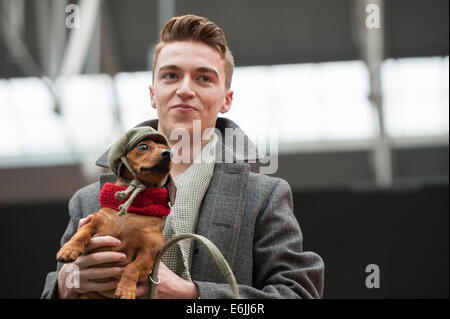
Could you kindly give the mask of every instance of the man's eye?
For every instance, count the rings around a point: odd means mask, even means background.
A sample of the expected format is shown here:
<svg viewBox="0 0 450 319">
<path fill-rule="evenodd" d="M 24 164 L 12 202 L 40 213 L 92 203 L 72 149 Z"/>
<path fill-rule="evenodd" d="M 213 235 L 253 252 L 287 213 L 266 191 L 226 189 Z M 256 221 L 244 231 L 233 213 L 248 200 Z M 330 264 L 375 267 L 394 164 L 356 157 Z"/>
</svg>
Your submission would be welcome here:
<svg viewBox="0 0 450 319">
<path fill-rule="evenodd" d="M 211 82 L 211 79 L 207 76 L 203 75 L 199 77 L 199 80 L 202 82 Z"/>
<path fill-rule="evenodd" d="M 177 77 L 178 76 L 174 73 L 167 73 L 163 75 L 162 78 L 165 79 L 176 79 Z"/>
<path fill-rule="evenodd" d="M 140 151 L 144 151 L 149 150 L 149 146 L 146 144 L 140 144 L 138 147 L 138 148 Z"/>
</svg>

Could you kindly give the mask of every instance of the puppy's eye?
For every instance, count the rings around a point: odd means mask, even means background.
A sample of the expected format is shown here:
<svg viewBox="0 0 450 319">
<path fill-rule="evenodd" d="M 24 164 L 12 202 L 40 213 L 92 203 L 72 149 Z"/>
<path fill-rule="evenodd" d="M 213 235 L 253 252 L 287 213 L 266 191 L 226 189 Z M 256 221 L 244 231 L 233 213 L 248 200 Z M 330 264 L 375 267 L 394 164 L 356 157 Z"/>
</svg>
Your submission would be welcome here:
<svg viewBox="0 0 450 319">
<path fill-rule="evenodd" d="M 143 144 L 138 145 L 138 146 L 137 148 L 141 151 L 145 151 L 149 150 L 149 146 L 148 145 L 143 143 Z"/>
</svg>

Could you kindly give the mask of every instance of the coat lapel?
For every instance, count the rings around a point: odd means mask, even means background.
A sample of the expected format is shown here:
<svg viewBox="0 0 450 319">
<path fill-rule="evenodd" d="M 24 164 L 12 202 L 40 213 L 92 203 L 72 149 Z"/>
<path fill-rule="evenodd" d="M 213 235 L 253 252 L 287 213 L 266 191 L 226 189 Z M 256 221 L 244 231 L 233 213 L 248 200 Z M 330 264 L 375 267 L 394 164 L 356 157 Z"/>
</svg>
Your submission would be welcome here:
<svg viewBox="0 0 450 319">
<path fill-rule="evenodd" d="M 246 198 L 249 169 L 249 164 L 232 164 L 216 163 L 213 177 L 204 198 L 200 209 L 196 233 L 204 236 L 211 240 L 218 248 L 222 253 L 231 267 L 233 266 L 235 256 L 234 252 L 239 238 L 239 234 Z M 201 244 L 196 244 L 194 250 L 194 254 L 192 262 L 192 275 L 193 279 L 200 280 L 204 277 L 211 278 L 211 276 L 216 276 L 218 280 L 223 281 L 222 276 L 209 253 Z"/>
</svg>

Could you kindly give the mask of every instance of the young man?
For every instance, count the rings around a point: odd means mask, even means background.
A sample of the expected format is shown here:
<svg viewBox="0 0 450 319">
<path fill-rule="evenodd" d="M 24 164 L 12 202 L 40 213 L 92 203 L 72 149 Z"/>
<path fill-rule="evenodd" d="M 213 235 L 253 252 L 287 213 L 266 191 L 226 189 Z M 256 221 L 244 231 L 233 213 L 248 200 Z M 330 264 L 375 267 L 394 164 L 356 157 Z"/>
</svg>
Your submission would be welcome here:
<svg viewBox="0 0 450 319">
<path fill-rule="evenodd" d="M 302 251 L 302 233 L 293 212 L 292 194 L 289 185 L 284 180 L 250 172 L 248 164 L 241 162 L 256 160 L 250 154 L 254 147 L 249 141 L 244 146 L 244 152 L 225 143 L 225 128 L 232 128 L 237 140 L 246 136 L 232 121 L 217 117 L 219 112 L 226 113 L 230 108 L 233 96 L 230 86 L 234 63 L 222 30 L 212 22 L 202 17 L 188 15 L 173 18 L 167 22 L 161 33 L 161 39 L 155 50 L 153 65 L 153 83 L 150 89 L 152 107 L 157 109 L 158 119 L 139 124 L 153 126 L 168 137 L 176 154 L 188 160 L 175 161 L 171 173 L 177 186 L 177 198 L 164 230 L 165 240 L 179 233 L 190 232 L 202 235 L 214 242 L 227 260 L 233 271 L 239 286 L 240 296 L 244 298 L 321 298 L 323 289 L 324 267 L 322 259 L 315 253 Z M 161 264 L 159 276 L 158 298 L 232 298 L 232 293 L 206 249 L 191 242 L 184 242 L 173 248 Z M 107 291 L 115 288 L 117 281 L 98 283 L 89 280 L 120 276 L 122 269 L 118 267 L 98 268 L 103 263 L 124 260 L 124 254 L 111 251 L 88 254 L 91 250 L 104 246 L 115 246 L 120 243 L 117 239 L 109 237 L 97 237 L 90 240 L 86 254 L 81 256 L 74 262 L 80 269 L 80 288 L 69 288 L 66 284 L 68 265 L 58 264 L 57 271 L 48 274 L 42 298 L 74 298 L 79 293 L 90 291 Z M 88 215 L 99 209 L 98 197 L 102 184 L 111 179 L 111 175 L 103 175 L 99 182 L 79 190 L 69 202 L 70 223 L 62 239 L 63 244 L 89 219 Z M 137 296 L 146 296 L 149 286 L 148 280 L 138 284 Z M 194 143 L 197 123 L 202 137 L 200 145 Z M 107 167 L 106 153 L 97 161 L 98 165 Z M 219 134 L 212 134 L 214 126 Z M 175 132 L 188 132 L 184 136 Z M 194 161 L 199 155 L 202 161 Z"/>
</svg>

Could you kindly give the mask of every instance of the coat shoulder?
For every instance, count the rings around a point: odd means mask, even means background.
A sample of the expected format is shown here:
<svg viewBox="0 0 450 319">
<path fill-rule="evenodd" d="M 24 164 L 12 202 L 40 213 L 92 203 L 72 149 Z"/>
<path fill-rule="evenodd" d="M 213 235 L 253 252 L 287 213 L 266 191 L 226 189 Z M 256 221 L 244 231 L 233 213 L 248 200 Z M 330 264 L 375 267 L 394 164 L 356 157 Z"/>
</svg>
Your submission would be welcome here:
<svg viewBox="0 0 450 319">
<path fill-rule="evenodd" d="M 258 173 L 253 172 L 249 172 L 249 186 L 252 188 L 258 188 L 262 190 L 267 190 L 272 192 L 277 188 L 284 189 L 288 189 L 290 192 L 290 186 L 288 182 L 282 178 L 270 176 Z"/>
<path fill-rule="evenodd" d="M 100 182 L 95 182 L 80 189 L 73 195 L 69 202 L 69 212 L 72 218 L 78 219 L 86 216 L 100 209 L 99 199 L 100 189 Z"/>
<path fill-rule="evenodd" d="M 289 202 L 292 202 L 292 192 L 290 186 L 287 181 L 281 178 L 266 175 L 252 172 L 249 173 L 247 192 L 247 201 L 251 203 L 258 203 L 261 207 L 267 207 L 274 198 L 287 196 Z"/>
<path fill-rule="evenodd" d="M 100 182 L 96 182 L 85 186 L 78 190 L 76 192 L 73 196 L 72 199 L 79 199 L 85 202 L 87 202 L 98 201 L 98 197 L 100 193 Z"/>
</svg>

